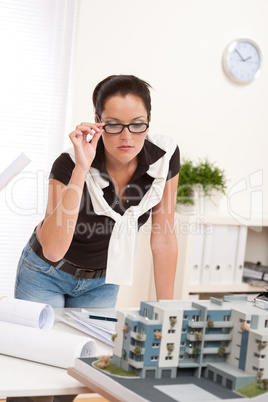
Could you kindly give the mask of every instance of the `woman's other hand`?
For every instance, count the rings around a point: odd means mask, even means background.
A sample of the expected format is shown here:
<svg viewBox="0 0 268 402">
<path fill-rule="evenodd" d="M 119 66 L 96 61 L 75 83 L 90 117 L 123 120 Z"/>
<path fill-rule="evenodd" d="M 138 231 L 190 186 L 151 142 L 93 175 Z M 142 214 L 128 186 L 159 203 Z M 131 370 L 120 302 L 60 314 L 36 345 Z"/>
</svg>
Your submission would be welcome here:
<svg viewBox="0 0 268 402">
<path fill-rule="evenodd" d="M 104 123 L 84 123 L 84 122 L 79 125 L 77 125 L 75 130 L 71 133 L 70 133 L 69 137 L 74 147 L 75 155 L 76 167 L 82 168 L 86 173 L 89 169 L 95 157 L 97 144 L 100 137 L 104 131 L 102 128 L 104 125 Z M 92 136 L 91 142 L 88 142 L 87 139 L 88 135 Z"/>
</svg>

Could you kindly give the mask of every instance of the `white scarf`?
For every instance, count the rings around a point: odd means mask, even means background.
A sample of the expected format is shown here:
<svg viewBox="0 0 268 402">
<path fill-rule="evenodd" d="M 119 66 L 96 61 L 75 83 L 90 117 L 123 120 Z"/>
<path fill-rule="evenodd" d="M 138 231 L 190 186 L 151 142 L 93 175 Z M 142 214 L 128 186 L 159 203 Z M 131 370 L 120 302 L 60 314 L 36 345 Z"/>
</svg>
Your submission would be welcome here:
<svg viewBox="0 0 268 402">
<path fill-rule="evenodd" d="M 147 174 L 154 178 L 151 186 L 138 205 L 129 207 L 122 216 L 113 210 L 104 198 L 102 189 L 108 186 L 109 182 L 102 177 L 98 169 L 91 167 L 86 177 L 86 183 L 91 199 L 94 211 L 98 215 L 104 215 L 113 219 L 115 223 L 109 242 L 105 283 L 111 283 L 121 285 L 132 285 L 133 279 L 133 267 L 135 247 L 138 230 L 138 218 L 160 202 L 161 201 L 169 169 L 169 162 L 177 146 L 171 138 L 159 135 L 153 135 L 148 134 L 147 139 L 167 152 L 158 160 L 149 167 Z M 75 163 L 74 151 L 72 147 L 66 151 Z"/>
</svg>

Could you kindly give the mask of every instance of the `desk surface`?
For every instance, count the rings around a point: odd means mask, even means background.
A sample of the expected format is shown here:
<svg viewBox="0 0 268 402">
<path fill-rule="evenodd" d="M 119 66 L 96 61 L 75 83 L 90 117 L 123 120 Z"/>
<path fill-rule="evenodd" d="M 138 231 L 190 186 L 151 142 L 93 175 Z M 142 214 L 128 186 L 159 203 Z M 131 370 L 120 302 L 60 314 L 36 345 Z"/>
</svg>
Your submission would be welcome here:
<svg viewBox="0 0 268 402">
<path fill-rule="evenodd" d="M 67 370 L 34 362 L 16 358 L 4 355 L 0 355 L 0 398 L 23 396 L 37 396 L 58 395 L 73 394 L 90 393 L 90 390 L 78 381 L 68 375 Z M 80 335 L 87 335 L 61 322 L 55 320 L 53 329 Z M 96 340 L 98 347 L 98 351 L 100 354 L 112 352 L 112 348 L 102 342 Z"/>
</svg>

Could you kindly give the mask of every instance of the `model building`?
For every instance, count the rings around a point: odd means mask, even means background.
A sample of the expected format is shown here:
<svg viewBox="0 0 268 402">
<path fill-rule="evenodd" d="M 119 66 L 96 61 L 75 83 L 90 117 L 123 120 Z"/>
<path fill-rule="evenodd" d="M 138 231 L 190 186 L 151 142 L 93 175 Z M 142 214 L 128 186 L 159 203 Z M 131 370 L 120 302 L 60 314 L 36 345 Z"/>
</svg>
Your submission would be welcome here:
<svg viewBox="0 0 268 402">
<path fill-rule="evenodd" d="M 115 346 L 113 354 L 113 363 L 128 371 L 133 371 L 143 378 L 173 378 L 187 374 L 192 374 L 198 377 L 204 376 L 230 389 L 236 389 L 256 381 L 256 377 L 262 372 L 263 378 L 268 378 L 268 360 L 266 356 L 268 349 L 267 345 L 268 337 L 268 311 L 247 300 L 246 296 L 226 296 L 221 300 L 215 299 L 195 301 L 178 301 L 170 300 L 154 302 L 141 302 L 140 309 L 119 309 L 117 313 L 118 320 L 116 326 L 117 335 L 114 340 Z"/>
</svg>

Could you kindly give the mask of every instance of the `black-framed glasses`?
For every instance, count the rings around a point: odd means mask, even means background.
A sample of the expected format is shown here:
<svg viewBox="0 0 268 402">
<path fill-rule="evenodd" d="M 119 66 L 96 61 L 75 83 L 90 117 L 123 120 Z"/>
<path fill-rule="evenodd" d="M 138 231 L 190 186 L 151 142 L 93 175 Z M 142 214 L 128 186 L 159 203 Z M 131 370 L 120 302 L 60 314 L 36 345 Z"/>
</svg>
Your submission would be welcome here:
<svg viewBox="0 0 268 402">
<path fill-rule="evenodd" d="M 145 123 L 133 123 L 129 124 L 107 124 L 102 127 L 103 130 L 108 134 L 119 134 L 123 131 L 125 127 L 127 127 L 130 133 L 137 133 L 135 134 L 143 133 L 149 128 L 149 124 Z"/>
</svg>

